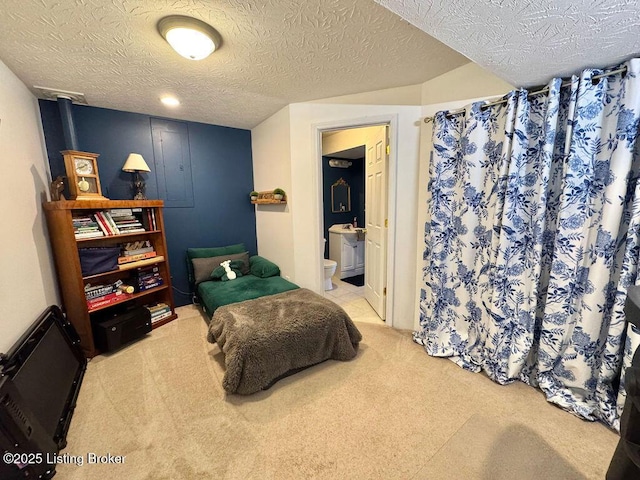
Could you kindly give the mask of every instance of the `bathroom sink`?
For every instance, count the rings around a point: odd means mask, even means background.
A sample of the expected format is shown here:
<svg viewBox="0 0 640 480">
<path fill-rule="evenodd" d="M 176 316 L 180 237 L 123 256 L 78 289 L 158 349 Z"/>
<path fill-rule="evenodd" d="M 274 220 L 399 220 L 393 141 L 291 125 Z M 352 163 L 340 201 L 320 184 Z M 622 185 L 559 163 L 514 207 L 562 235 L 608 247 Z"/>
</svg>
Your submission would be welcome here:
<svg viewBox="0 0 640 480">
<path fill-rule="evenodd" d="M 329 227 L 329 233 L 340 233 L 344 235 L 347 234 L 354 233 L 352 234 L 364 232 L 366 230 L 363 228 L 354 228 L 351 224 L 347 223 L 347 224 L 338 223 Z"/>
<path fill-rule="evenodd" d="M 335 224 L 329 228 L 329 233 L 348 234 L 354 234 L 366 232 L 365 228 L 355 228 L 350 224 Z"/>
</svg>

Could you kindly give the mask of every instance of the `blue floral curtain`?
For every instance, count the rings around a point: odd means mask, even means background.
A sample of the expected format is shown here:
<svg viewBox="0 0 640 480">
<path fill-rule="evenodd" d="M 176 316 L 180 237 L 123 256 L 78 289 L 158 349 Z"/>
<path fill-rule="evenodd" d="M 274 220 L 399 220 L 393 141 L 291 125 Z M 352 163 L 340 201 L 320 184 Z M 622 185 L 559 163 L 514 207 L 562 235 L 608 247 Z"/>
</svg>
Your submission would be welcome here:
<svg viewBox="0 0 640 480">
<path fill-rule="evenodd" d="M 424 346 L 429 355 L 448 357 L 464 368 L 476 372 L 483 370 L 495 381 L 503 384 L 519 380 L 542 389 L 549 400 L 583 418 L 602 421 L 616 429 L 624 402 L 623 372 L 640 340 L 640 335 L 626 322 L 623 311 L 627 288 L 636 283 L 640 238 L 640 144 L 637 140 L 640 124 L 640 58 L 625 63 L 626 71 L 604 77 L 605 70 L 588 69 L 565 85 L 559 77 L 548 84 L 548 93 L 529 96 L 526 90 L 513 91 L 496 107 L 475 102 L 461 116 L 440 112 L 435 116 L 428 188 L 429 219 L 425 227 L 424 280 L 420 303 L 420 330 L 414 333 L 414 340 Z"/>
</svg>

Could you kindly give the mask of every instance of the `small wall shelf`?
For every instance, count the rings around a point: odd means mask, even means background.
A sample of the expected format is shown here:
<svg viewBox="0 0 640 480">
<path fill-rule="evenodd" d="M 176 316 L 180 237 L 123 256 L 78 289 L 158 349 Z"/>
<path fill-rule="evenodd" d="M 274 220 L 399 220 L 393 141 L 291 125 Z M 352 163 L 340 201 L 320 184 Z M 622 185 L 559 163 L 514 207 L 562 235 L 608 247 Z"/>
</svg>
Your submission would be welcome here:
<svg viewBox="0 0 640 480">
<path fill-rule="evenodd" d="M 263 192 L 258 192 L 258 196 L 257 200 L 252 200 L 251 203 L 257 205 L 274 204 L 272 205 L 279 204 L 287 204 L 287 197 L 285 194 L 281 200 L 276 200 L 274 197 L 273 191 L 261 191 Z"/>
</svg>

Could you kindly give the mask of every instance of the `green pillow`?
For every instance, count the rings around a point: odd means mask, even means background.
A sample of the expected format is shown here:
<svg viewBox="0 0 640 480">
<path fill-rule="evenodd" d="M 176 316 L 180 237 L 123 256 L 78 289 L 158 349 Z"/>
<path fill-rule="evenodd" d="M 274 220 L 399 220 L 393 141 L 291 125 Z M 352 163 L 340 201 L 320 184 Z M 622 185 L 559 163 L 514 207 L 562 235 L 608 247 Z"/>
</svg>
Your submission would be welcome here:
<svg viewBox="0 0 640 480">
<path fill-rule="evenodd" d="M 250 257 L 250 270 L 251 274 L 256 276 L 260 278 L 266 278 L 279 275 L 280 271 L 279 267 L 274 263 L 258 255 Z"/>
<path fill-rule="evenodd" d="M 193 258 L 191 260 L 193 271 L 192 277 L 194 282 L 196 285 L 204 281 L 210 280 L 212 272 L 223 262 L 227 260 L 235 261 L 237 260 L 241 262 L 239 270 L 244 274 L 249 273 L 249 256 L 247 252 L 236 254 L 230 254 L 213 257 Z"/>
<path fill-rule="evenodd" d="M 187 255 L 189 259 L 197 258 L 201 258 L 214 257 L 232 254 L 238 254 L 247 251 L 243 243 L 233 245 L 221 247 L 197 248 L 187 248 Z"/>
<path fill-rule="evenodd" d="M 225 268 L 220 265 L 214 269 L 210 276 L 211 278 L 216 279 L 221 279 L 224 281 L 227 276 Z M 238 277 L 242 276 L 242 269 L 244 262 L 240 260 L 232 260 L 230 264 L 231 270 L 235 272 Z"/>
</svg>

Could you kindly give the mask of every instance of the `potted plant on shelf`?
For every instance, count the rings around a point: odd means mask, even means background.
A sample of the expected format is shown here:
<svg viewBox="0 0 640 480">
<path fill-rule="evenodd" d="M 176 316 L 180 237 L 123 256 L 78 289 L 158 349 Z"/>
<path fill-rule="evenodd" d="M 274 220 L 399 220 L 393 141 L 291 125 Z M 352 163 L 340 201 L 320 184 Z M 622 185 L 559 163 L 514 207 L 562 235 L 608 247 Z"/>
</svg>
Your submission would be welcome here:
<svg viewBox="0 0 640 480">
<path fill-rule="evenodd" d="M 250 193 L 250 197 L 251 201 L 256 201 L 258 199 L 258 195 L 259 195 L 257 191 L 251 191 Z"/>
<path fill-rule="evenodd" d="M 274 199 L 277 200 L 282 200 L 285 194 L 284 190 L 281 189 L 281 188 L 277 188 L 273 190 Z"/>
</svg>

